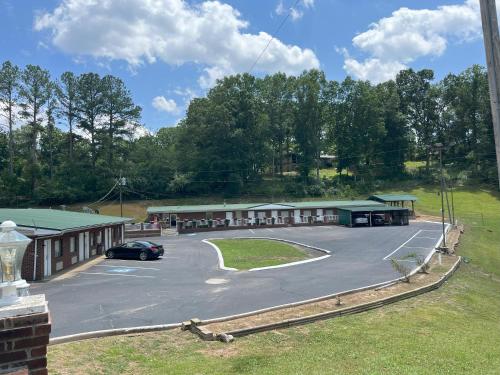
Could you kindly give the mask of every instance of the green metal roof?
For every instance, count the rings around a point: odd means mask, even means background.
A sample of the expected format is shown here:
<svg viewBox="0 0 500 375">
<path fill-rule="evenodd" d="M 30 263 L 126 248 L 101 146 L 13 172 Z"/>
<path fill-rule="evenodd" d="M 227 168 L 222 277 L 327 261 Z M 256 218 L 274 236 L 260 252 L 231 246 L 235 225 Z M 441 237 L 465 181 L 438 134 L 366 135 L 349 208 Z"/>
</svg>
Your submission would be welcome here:
<svg viewBox="0 0 500 375">
<path fill-rule="evenodd" d="M 147 213 L 177 213 L 200 212 L 227 211 L 240 210 L 245 210 L 250 208 L 254 206 L 262 205 L 266 203 L 247 203 L 243 204 L 226 204 L 198 205 L 174 206 L 165 206 L 147 207 Z"/>
<path fill-rule="evenodd" d="M 370 200 L 374 200 L 382 202 L 391 202 L 412 201 L 416 201 L 419 199 L 415 196 L 410 194 L 382 194 L 378 195 L 373 195 L 369 197 Z"/>
<path fill-rule="evenodd" d="M 258 210 L 260 206 L 271 205 L 275 206 L 282 205 L 284 209 L 315 208 L 334 208 L 343 207 L 370 206 L 383 205 L 383 204 L 368 200 L 359 200 L 355 201 L 315 201 L 293 202 L 261 203 L 224 204 L 202 205 L 170 206 L 147 207 L 147 214 L 164 213 L 179 213 L 202 212 L 230 211 L 241 210 L 249 210 L 253 208 Z"/>
<path fill-rule="evenodd" d="M 382 206 L 376 206 L 354 207 L 343 207 L 338 209 L 350 212 L 378 212 L 399 211 L 408 211 L 408 209 L 406 208 L 392 206 L 384 205 Z"/>
<path fill-rule="evenodd" d="M 58 230 L 62 231 L 66 230 L 90 227 L 115 224 L 119 224 L 130 221 L 133 219 L 119 217 L 75 212 L 49 209 L 16 209 L 0 208 L 0 221 L 11 220 L 15 222 L 18 226 Z"/>
<path fill-rule="evenodd" d="M 296 202 L 288 203 L 288 205 L 291 205 L 297 208 L 334 208 L 349 207 L 368 206 L 372 206 L 382 205 L 384 204 L 368 200 L 352 200 L 350 201 L 312 201 Z"/>
</svg>

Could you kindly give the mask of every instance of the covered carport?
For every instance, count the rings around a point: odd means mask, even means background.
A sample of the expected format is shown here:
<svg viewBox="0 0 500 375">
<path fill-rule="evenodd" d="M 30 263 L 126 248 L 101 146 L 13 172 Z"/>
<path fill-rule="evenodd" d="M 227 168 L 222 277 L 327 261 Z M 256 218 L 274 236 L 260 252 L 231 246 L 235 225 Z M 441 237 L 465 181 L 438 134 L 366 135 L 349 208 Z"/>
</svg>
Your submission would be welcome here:
<svg viewBox="0 0 500 375">
<path fill-rule="evenodd" d="M 364 216 L 368 218 L 368 226 L 374 226 L 374 215 L 379 215 L 384 217 L 384 225 L 409 225 L 409 210 L 406 208 L 391 206 L 369 206 L 367 207 L 346 207 L 339 209 L 339 224 L 351 227 L 354 226 L 354 219 L 357 217 Z"/>
<path fill-rule="evenodd" d="M 407 208 L 409 210 L 411 217 L 415 217 L 414 203 L 419 199 L 415 195 L 409 194 L 379 194 L 377 195 L 372 195 L 367 199 L 377 202 L 384 203 L 384 204 L 396 207 Z"/>
</svg>

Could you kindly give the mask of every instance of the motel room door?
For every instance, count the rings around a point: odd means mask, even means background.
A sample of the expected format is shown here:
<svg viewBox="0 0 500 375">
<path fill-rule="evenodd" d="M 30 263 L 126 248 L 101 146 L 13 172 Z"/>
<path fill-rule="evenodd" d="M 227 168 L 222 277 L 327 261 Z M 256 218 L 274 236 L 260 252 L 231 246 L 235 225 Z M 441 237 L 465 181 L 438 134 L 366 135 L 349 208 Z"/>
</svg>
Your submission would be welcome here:
<svg viewBox="0 0 500 375">
<path fill-rule="evenodd" d="M 89 232 L 85 232 L 84 235 L 84 255 L 85 259 L 89 259 L 90 255 L 90 237 Z"/>
<path fill-rule="evenodd" d="M 300 217 L 300 209 L 296 210 L 294 210 L 294 221 L 295 223 L 299 223 L 301 222 Z"/>
<path fill-rule="evenodd" d="M 47 277 L 51 275 L 51 264 L 52 260 L 51 251 L 51 244 L 52 242 L 49 238 L 48 240 L 44 240 L 43 244 L 44 252 L 44 277 Z"/>
<path fill-rule="evenodd" d="M 79 241 L 78 245 L 79 257 L 78 261 L 82 261 L 86 258 L 84 256 L 85 252 L 85 242 L 84 233 L 79 233 Z"/>
</svg>

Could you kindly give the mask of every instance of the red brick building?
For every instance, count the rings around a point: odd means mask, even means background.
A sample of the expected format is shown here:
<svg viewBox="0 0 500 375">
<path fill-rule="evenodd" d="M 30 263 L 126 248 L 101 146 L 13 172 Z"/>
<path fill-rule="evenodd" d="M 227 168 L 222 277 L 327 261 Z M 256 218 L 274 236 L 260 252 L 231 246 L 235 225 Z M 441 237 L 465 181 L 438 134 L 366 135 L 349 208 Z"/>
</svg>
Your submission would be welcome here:
<svg viewBox="0 0 500 375">
<path fill-rule="evenodd" d="M 23 260 L 22 277 L 27 280 L 41 280 L 73 265 L 101 254 L 109 248 L 124 241 L 124 224 L 132 219 L 117 217 L 49 209 L 0 209 L 0 222 L 7 220 L 13 220 L 18 226 L 18 230 L 33 240 L 27 249 Z"/>
</svg>

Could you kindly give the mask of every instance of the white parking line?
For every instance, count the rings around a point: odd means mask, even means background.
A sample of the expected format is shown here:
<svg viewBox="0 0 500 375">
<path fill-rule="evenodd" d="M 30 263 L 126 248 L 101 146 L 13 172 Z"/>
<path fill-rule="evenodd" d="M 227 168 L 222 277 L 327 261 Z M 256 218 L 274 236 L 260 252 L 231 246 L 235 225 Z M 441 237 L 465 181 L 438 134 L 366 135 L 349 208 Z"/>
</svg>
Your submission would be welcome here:
<svg viewBox="0 0 500 375">
<path fill-rule="evenodd" d="M 432 237 L 419 236 L 414 238 L 423 239 L 428 239 L 435 240 L 438 238 Z"/>
<path fill-rule="evenodd" d="M 308 227 L 299 227 L 302 229 L 308 230 L 312 230 L 312 228 Z"/>
<path fill-rule="evenodd" d="M 404 246 L 404 248 L 415 249 L 429 249 L 429 247 L 425 247 L 413 246 Z"/>
<path fill-rule="evenodd" d="M 419 234 L 423 231 L 421 230 L 420 230 L 408 240 L 401 245 L 396 249 L 389 254 L 383 258 L 383 260 L 387 260 L 388 258 L 399 250 L 403 247 L 413 239 Z"/>
<path fill-rule="evenodd" d="M 251 229 L 249 229 L 250 232 L 254 234 L 255 234 L 255 231 Z"/>
<path fill-rule="evenodd" d="M 90 272 L 80 272 L 80 274 L 96 275 L 115 276 L 129 277 L 144 278 L 154 278 L 154 276 L 147 276 L 135 275 L 117 274 L 108 273 L 100 272 L 94 272 L 96 273 Z"/>
<path fill-rule="evenodd" d="M 292 229 L 290 228 L 282 228 L 283 230 L 292 231 Z"/>
<path fill-rule="evenodd" d="M 266 228 L 267 231 L 274 232 L 272 229 Z"/>
<path fill-rule="evenodd" d="M 96 267 L 106 267 L 123 268 L 141 269 L 150 270 L 154 270 L 158 271 L 160 269 L 156 268 L 145 267 L 127 266 L 109 265 L 96 265 Z"/>
</svg>

